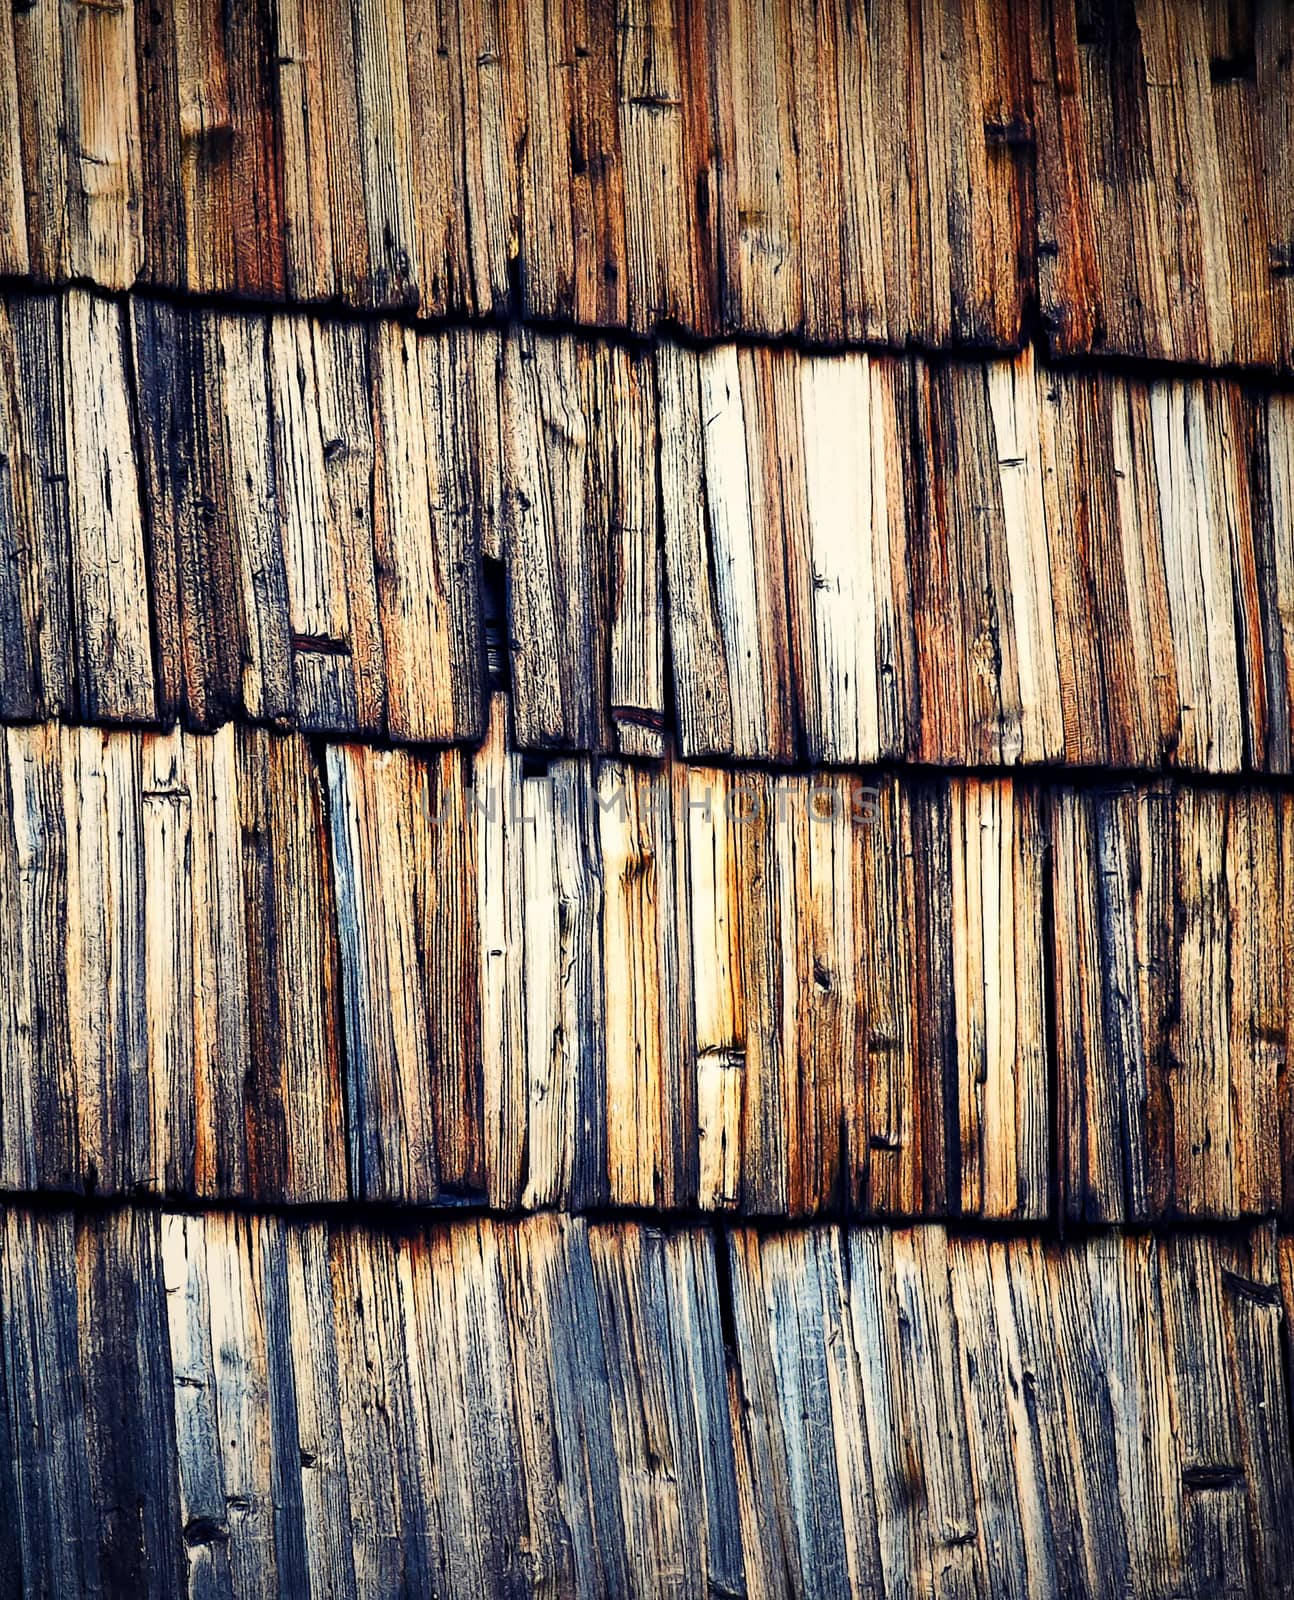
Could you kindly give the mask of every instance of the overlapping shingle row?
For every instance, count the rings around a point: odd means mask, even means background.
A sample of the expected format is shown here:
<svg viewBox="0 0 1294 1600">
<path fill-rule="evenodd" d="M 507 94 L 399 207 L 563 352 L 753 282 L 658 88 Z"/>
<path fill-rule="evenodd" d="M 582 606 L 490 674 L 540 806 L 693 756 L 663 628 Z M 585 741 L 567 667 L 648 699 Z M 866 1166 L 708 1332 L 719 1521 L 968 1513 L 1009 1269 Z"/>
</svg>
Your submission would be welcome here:
<svg viewBox="0 0 1294 1600">
<path fill-rule="evenodd" d="M 11 297 L 0 311 L 0 440 L 8 465 L 0 487 L 0 716 L 215 726 L 229 718 L 404 742 L 473 743 L 482 735 L 488 682 L 509 680 L 518 747 L 660 756 L 670 729 L 686 757 L 847 766 L 880 759 L 963 766 L 1059 763 L 1117 769 L 1290 772 L 1294 698 L 1294 397 L 1221 379 L 1140 378 L 1052 369 L 1027 356 L 983 362 L 801 354 L 762 346 L 642 352 L 570 336 L 408 328 L 112 301 L 81 292 Z"/>
<path fill-rule="evenodd" d="M 1160 783 L 1089 785 L 857 772 L 811 776 L 571 757 L 538 767 L 507 747 L 502 699 L 480 754 L 384 751 L 230 726 L 213 735 L 10 728 L 0 739 L 0 937 L 12 978 L 0 1014 L 0 1186 L 271 1201 L 477 1202 L 501 1211 L 617 1206 L 791 1217 L 824 1213 L 1141 1222 L 1173 1215 L 1222 1218 L 1290 1211 L 1288 1057 L 1294 1037 L 1294 938 L 1287 927 L 1294 859 L 1291 795 Z"/>
<path fill-rule="evenodd" d="M 1233 6 L 898 0 L 858 7 L 843 0 L 638 0 L 549 7 L 536 0 L 255 0 L 100 6 L 33 0 L 0 33 L 0 271 L 43 279 L 409 308 L 431 315 L 508 313 L 601 326 L 804 337 L 813 341 L 1017 347 L 1035 294 L 1054 346 L 1289 370 L 1294 350 L 1291 22 L 1280 0 Z"/>
<path fill-rule="evenodd" d="M 1235 1237 L 1097 1238 L 1053 1249 L 1032 1241 L 949 1236 L 941 1227 L 659 1232 L 636 1223 L 463 1221 L 389 1231 L 355 1223 L 143 1210 L 83 1214 L 6 1209 L 0 1216 L 0 1277 L 9 1411 L 0 1411 L 0 1477 L 15 1514 L 0 1521 L 6 1578 L 34 1593 L 427 1595 L 908 1595 L 914 1588 L 973 1595 L 1285 1594 L 1291 1568 L 1289 1394 L 1280 1330 L 1289 1306 L 1291 1254 L 1263 1230 Z"/>
</svg>

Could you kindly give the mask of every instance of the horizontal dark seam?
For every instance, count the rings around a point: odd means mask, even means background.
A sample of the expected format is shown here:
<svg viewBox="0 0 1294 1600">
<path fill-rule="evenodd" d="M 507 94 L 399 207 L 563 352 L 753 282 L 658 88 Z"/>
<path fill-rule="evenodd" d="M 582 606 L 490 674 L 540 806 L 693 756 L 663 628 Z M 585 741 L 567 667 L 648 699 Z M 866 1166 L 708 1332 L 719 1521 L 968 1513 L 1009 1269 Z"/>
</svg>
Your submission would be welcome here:
<svg viewBox="0 0 1294 1600">
<path fill-rule="evenodd" d="M 610 325 L 525 314 L 454 312 L 424 315 L 406 306 L 358 306 L 335 299 L 306 301 L 235 291 L 189 291 L 151 283 L 113 290 L 82 276 L 47 284 L 19 274 L 0 274 L 0 292 L 55 297 L 76 289 L 122 305 L 137 301 L 197 311 L 295 315 L 345 325 L 395 324 L 430 333 L 481 330 L 566 336 L 646 354 L 662 346 L 701 351 L 732 345 L 826 356 L 851 353 L 921 358 L 933 367 L 1013 358 L 1031 349 L 1042 369 L 1168 380 L 1214 378 L 1269 393 L 1294 393 L 1294 371 L 1229 362 L 1213 364 L 1179 357 L 1146 356 L 1109 350 L 1053 352 L 1041 311 L 1022 316 L 1019 339 L 1008 344 L 958 342 L 938 346 L 913 335 L 902 341 L 815 339 L 796 329 L 773 335 L 733 327 L 710 335 L 663 320 L 647 332 L 619 324 Z"/>
<path fill-rule="evenodd" d="M 695 1205 L 663 1208 L 634 1205 L 548 1206 L 523 1210 L 489 1205 L 482 1201 L 414 1202 L 373 1198 L 299 1201 L 242 1196 L 194 1198 L 141 1192 L 85 1195 L 66 1190 L 0 1191 L 0 1209 L 93 1217 L 126 1213 L 187 1216 L 247 1216 L 296 1222 L 355 1223 L 406 1231 L 422 1231 L 477 1221 L 523 1225 L 530 1220 L 561 1215 L 593 1225 L 623 1224 L 674 1233 L 705 1229 L 770 1235 L 828 1230 L 941 1228 L 950 1239 L 970 1238 L 1004 1242 L 1033 1240 L 1066 1251 L 1087 1241 L 1112 1236 L 1155 1241 L 1189 1236 L 1242 1245 L 1256 1232 L 1276 1224 L 1278 1238 L 1294 1238 L 1294 1228 L 1281 1228 L 1274 1213 L 1233 1219 L 1178 1214 L 1149 1221 L 1077 1223 L 1065 1218 L 1007 1219 L 903 1213 L 865 1214 L 827 1207 L 811 1214 L 743 1213 L 721 1208 L 703 1209 Z M 1224 1284 L 1234 1292 L 1245 1292 L 1265 1305 L 1278 1303 L 1279 1287 L 1246 1279 L 1223 1267 Z"/>
</svg>

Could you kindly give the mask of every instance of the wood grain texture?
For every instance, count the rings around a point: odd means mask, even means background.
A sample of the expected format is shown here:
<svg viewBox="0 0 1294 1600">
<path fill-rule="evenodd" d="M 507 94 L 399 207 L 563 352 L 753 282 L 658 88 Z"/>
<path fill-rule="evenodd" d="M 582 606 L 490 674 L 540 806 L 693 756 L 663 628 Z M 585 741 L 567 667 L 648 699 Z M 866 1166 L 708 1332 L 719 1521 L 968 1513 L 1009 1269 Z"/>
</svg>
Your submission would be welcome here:
<svg viewBox="0 0 1294 1600">
<path fill-rule="evenodd" d="M 125 1211 L 78 1229 L 68 1214 L 39 1218 L 6 1209 L 0 1270 L 4 1305 L 3 1334 L 13 1430 L 7 1445 L 18 1493 L 13 1508 L 20 1562 L 19 1594 L 44 1595 L 89 1589 L 161 1595 L 184 1592 L 179 1498 L 175 1491 L 176 1434 L 173 1419 L 157 1218 Z"/>
<path fill-rule="evenodd" d="M 1288 767 L 1290 690 L 1284 617 L 1289 419 L 1284 399 L 1222 380 L 1132 379 L 1049 369 L 1027 355 L 1010 362 L 934 363 L 721 348 L 701 354 L 660 350 L 661 495 L 676 710 L 684 755 L 836 764 L 900 755 L 945 765 L 1062 763 L 1225 772 Z"/>
<path fill-rule="evenodd" d="M 379 307 L 662 331 L 983 350 L 1019 348 L 1034 284 L 1054 348 L 1288 372 L 1292 361 L 1290 23 L 1279 0 L 1170 6 L 1126 0 L 1093 11 L 1068 0 L 1011 7 L 1002 0 L 889 0 L 861 11 L 841 0 L 727 0 L 699 8 L 674 0 L 588 0 L 568 9 L 533 0 L 480 0 L 452 9 L 431 0 L 252 0 L 231 10 L 198 0 L 170 8 L 44 0 L 20 10 L 0 56 L 0 139 L 23 174 L 0 201 L 5 269 L 60 283 L 72 279 Z"/>
<path fill-rule="evenodd" d="M 25 197 L 21 153 L 21 127 L 17 88 L 13 34 L 10 28 L 0 28 L 0 149 L 3 153 L 3 161 L 0 165 L 4 175 L 0 180 L 0 273 L 6 276 L 18 276 L 26 273 L 29 267 Z"/>
<path fill-rule="evenodd" d="M 134 40 L 136 9 L 132 0 L 113 5 L 69 4 L 62 0 L 43 0 L 14 14 L 12 44 L 16 78 L 31 271 L 36 278 L 56 282 L 86 279 L 112 289 L 133 285 L 142 264 L 139 216 L 142 194 L 140 103 L 136 80 Z"/>
<path fill-rule="evenodd" d="M 465 398 L 454 344 L 442 339 L 426 339 L 396 325 L 378 325 L 371 341 L 373 425 L 378 461 L 373 519 L 373 547 L 388 680 L 388 722 L 395 737 L 434 742 L 478 736 L 482 727 L 479 548 L 470 495 L 465 431 L 457 409 Z"/>
<path fill-rule="evenodd" d="M 76 291 L 63 301 L 60 333 L 64 408 L 63 426 L 70 561 L 74 581 L 75 663 L 81 709 L 87 721 L 148 721 L 155 711 L 143 520 L 128 387 L 124 319 L 117 305 Z"/>
<path fill-rule="evenodd" d="M 347 1052 L 351 1193 L 371 1198 L 434 1202 L 443 1189 L 466 1196 L 482 1188 L 483 1099 L 476 960 L 475 860 L 461 755 L 449 751 L 432 767 L 400 751 L 382 752 L 331 746 L 327 758 L 328 815 L 336 880 Z"/>
<path fill-rule="evenodd" d="M 167 288 L 486 316 L 500 312 L 590 326 L 803 336 L 832 345 L 855 339 L 1004 348 L 1018 343 L 1031 273 L 1029 19 L 994 0 L 955 8 L 893 0 L 866 12 L 811 0 L 737 0 L 699 9 L 673 0 L 552 7 L 541 0 L 480 0 L 452 9 L 430 0 L 259 0 L 231 9 L 196 0 L 171 8 L 87 6 L 42 0 L 14 24 L 14 89 L 26 194 L 5 197 L 13 270 L 125 288 L 138 278 Z"/>
</svg>

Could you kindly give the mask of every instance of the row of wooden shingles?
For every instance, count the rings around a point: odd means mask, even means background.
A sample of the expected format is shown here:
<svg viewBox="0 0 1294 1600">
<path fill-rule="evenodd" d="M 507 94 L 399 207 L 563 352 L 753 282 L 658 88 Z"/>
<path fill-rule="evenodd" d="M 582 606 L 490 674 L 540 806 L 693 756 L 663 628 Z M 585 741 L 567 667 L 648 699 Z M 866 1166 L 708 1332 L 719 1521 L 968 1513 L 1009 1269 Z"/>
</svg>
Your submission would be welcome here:
<svg viewBox="0 0 1294 1600">
<path fill-rule="evenodd" d="M 1027 271 L 1028 33 L 1000 0 L 960 18 L 935 0 L 865 10 L 843 3 L 586 3 L 556 9 L 537 0 L 469 0 L 448 10 L 428 0 L 261 0 L 231 13 L 217 0 L 89 8 L 32 0 L 0 32 L 0 271 L 128 288 L 138 280 L 170 288 L 488 315 L 499 310 L 599 325 L 741 331 L 1002 346 L 1018 340 Z"/>
<path fill-rule="evenodd" d="M 669 707 L 664 664 L 668 639 L 680 749 L 685 756 L 852 765 L 888 756 L 955 765 L 1046 762 L 1138 768 L 1291 771 L 1294 754 L 1294 398 L 1218 380 L 1146 380 L 1036 368 L 1031 360 L 943 363 L 725 346 L 701 354 L 665 345 L 649 356 L 565 336 L 516 336 L 184 311 L 142 300 L 130 309 L 80 293 L 13 300 L 0 324 L 0 650 L 0 716 L 214 725 L 235 714 L 279 725 L 437 743 L 475 740 L 483 729 L 487 650 L 496 604 L 498 664 L 510 677 L 519 745 L 658 756 Z"/>
<path fill-rule="evenodd" d="M 1289 366 L 1294 353 L 1292 23 L 1281 5 L 1085 8 L 892 0 L 860 8 L 843 0 L 594 2 L 555 11 L 534 0 L 463 4 L 444 14 L 427 0 L 268 0 L 230 14 L 215 0 L 83 9 L 34 0 L 0 34 L 0 271 L 123 287 L 140 280 L 167 287 L 485 314 L 501 309 L 592 324 L 905 342 L 1015 345 L 1035 273 L 1056 346 L 1070 352 L 1100 347 L 1177 359 Z"/>
<path fill-rule="evenodd" d="M 317 760 L 303 738 L 229 726 L 217 735 L 147 735 L 42 727 L 8 730 L 0 789 L 0 939 L 11 980 L 0 1008 L 0 1185 L 288 1199 L 486 1200 L 498 1209 L 623 1205 L 781 1216 L 823 1212 L 1039 1219 L 1054 1211 L 1093 1221 L 1265 1214 L 1290 1206 L 1287 1056 L 1294 1041 L 1294 936 L 1285 913 L 1294 879 L 1294 804 L 1288 795 L 1158 785 L 1087 791 L 1004 780 L 803 776 L 563 758 L 540 770 L 505 745 L 503 703 L 473 769 L 463 758 L 330 745 Z"/>
<path fill-rule="evenodd" d="M 913 1592 L 1003 1596 L 1286 1595 L 1294 1563 L 1294 1480 L 1280 1323 L 1294 1283 L 1292 1246 L 1264 1230 L 1245 1236 L 1098 1237 L 1050 1250 L 1036 1241 L 949 1237 L 940 1227 L 661 1233 L 642 1226 L 546 1217 L 516 1223 L 464 1220 L 403 1233 L 251 1215 L 9 1211 L 0 1218 L 0 1336 L 8 1379 L 0 1473 L 12 1472 L 0 1547 L 24 1594 L 447 1596 L 500 1594 L 904 1596 Z"/>
</svg>

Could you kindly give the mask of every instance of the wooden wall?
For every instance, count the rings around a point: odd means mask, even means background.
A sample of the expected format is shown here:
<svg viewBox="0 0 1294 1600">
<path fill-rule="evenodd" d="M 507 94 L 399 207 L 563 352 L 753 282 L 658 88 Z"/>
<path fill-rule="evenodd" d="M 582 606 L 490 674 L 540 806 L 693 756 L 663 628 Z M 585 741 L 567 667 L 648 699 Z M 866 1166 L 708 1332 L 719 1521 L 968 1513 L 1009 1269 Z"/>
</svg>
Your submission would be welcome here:
<svg viewBox="0 0 1294 1600">
<path fill-rule="evenodd" d="M 603 1596 L 1178 1599 L 1294 1595 L 1294 1100 L 1294 7 L 1273 0 L 18 0 L 0 13 L 0 1600 Z"/>
</svg>

